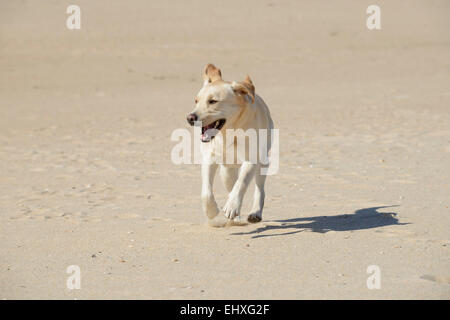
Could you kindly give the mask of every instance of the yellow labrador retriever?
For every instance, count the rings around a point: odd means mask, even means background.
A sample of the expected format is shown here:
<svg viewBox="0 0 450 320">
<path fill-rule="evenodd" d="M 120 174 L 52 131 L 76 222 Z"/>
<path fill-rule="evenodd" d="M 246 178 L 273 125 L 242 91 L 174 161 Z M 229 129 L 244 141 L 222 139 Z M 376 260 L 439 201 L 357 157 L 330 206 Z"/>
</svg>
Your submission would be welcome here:
<svg viewBox="0 0 450 320">
<path fill-rule="evenodd" d="M 242 202 L 245 193 L 251 181 L 255 179 L 255 189 L 253 206 L 247 220 L 252 223 L 261 221 L 265 195 L 264 188 L 266 176 L 263 170 L 268 168 L 268 154 L 270 149 L 273 124 L 268 108 L 264 102 L 255 92 L 255 88 L 248 75 L 245 80 L 240 82 L 230 82 L 222 80 L 221 71 L 212 64 L 208 64 L 204 69 L 203 78 L 203 85 L 195 99 L 195 108 L 187 117 L 188 123 L 193 126 L 201 123 L 201 136 L 202 170 L 202 207 L 208 218 L 212 219 L 217 216 L 220 211 L 213 195 L 213 184 L 215 173 L 220 165 L 220 174 L 225 187 L 229 193 L 226 203 L 222 210 L 225 216 L 230 220 L 239 221 Z M 243 140 L 244 147 L 240 144 Z"/>
</svg>

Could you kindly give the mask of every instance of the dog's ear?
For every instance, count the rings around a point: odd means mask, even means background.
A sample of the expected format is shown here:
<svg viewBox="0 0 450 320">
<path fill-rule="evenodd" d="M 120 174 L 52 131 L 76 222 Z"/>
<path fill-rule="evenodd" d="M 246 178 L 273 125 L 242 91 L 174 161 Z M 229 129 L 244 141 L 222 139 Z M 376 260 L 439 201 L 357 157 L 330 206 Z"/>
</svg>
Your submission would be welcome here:
<svg viewBox="0 0 450 320">
<path fill-rule="evenodd" d="M 214 82 L 218 80 L 222 80 L 221 72 L 220 69 L 219 69 L 212 64 L 207 64 L 204 69 L 203 75 L 204 85 Z"/>
<path fill-rule="evenodd" d="M 253 102 L 254 102 L 255 96 L 255 87 L 252 81 L 248 75 L 247 75 L 244 81 L 241 82 L 241 84 L 247 88 L 251 97 Z"/>
<path fill-rule="evenodd" d="M 233 81 L 232 86 L 234 93 L 240 95 L 244 95 L 242 96 L 248 95 L 253 103 L 254 103 L 255 99 L 255 88 L 249 76 L 247 75 L 244 81 L 238 83 L 234 82 Z"/>
</svg>

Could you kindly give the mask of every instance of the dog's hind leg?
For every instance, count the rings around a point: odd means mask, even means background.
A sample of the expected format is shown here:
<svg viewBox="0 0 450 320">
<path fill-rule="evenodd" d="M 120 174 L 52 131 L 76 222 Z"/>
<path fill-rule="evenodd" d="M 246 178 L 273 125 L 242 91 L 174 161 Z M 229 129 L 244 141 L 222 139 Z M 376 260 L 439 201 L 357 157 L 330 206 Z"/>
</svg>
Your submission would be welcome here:
<svg viewBox="0 0 450 320">
<path fill-rule="evenodd" d="M 257 172 L 255 172 L 255 184 L 254 199 L 252 209 L 247 219 L 251 223 L 256 223 L 261 221 L 265 195 L 264 188 L 266 177 L 266 175 L 262 175 L 260 171 L 262 168 L 258 168 Z"/>
<path fill-rule="evenodd" d="M 213 219 L 219 212 L 219 210 L 213 194 L 213 183 L 214 179 L 218 166 L 217 164 L 204 163 L 201 168 L 202 174 L 202 195 L 201 193 L 203 211 L 205 212 L 209 219 Z"/>
<path fill-rule="evenodd" d="M 237 179 L 238 175 L 238 168 L 231 167 L 227 167 L 222 165 L 220 167 L 220 173 L 222 181 L 225 187 L 228 192 L 232 192 L 231 191 Z"/>
</svg>

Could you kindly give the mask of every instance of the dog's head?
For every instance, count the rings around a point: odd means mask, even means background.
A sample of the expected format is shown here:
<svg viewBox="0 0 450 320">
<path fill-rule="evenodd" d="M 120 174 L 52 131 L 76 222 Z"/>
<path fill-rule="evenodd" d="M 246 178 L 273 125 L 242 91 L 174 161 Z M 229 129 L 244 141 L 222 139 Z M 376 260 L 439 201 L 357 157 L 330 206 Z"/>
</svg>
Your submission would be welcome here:
<svg viewBox="0 0 450 320">
<path fill-rule="evenodd" d="M 228 128 L 233 128 L 234 123 L 246 106 L 250 103 L 254 103 L 255 97 L 255 89 L 251 79 L 247 76 L 245 80 L 241 82 L 229 82 L 222 80 L 221 70 L 209 63 L 205 68 L 203 74 L 203 86 L 198 93 L 195 99 L 195 108 L 187 117 L 188 124 L 193 125 L 197 121 L 202 122 L 202 133 L 201 138 L 202 142 L 209 142 L 214 138 L 218 131 Z"/>
</svg>

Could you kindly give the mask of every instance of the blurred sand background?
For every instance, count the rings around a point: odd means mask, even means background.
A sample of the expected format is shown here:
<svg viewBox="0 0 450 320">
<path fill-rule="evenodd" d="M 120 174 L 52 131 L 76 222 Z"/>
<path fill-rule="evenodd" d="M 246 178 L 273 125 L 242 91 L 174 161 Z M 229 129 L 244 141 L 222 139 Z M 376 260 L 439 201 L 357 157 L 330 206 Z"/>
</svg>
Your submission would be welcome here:
<svg viewBox="0 0 450 320">
<path fill-rule="evenodd" d="M 142 299 L 329 299 L 450 298 L 449 214 L 450 191 L 450 1 L 436 1 L 156 1 L 57 0 L 51 1 L 0 1 L 0 299 L 52 299 L 130 298 Z M 198 165 L 174 165 L 170 159 L 170 135 L 175 128 L 187 128 L 185 116 L 193 107 L 193 99 L 201 85 L 201 70 L 209 61 L 220 67 L 226 80 L 241 80 L 249 73 L 259 93 L 270 107 L 276 127 L 280 129 L 280 173 L 268 177 L 264 220 L 260 224 L 217 229 L 208 227 L 200 206 L 200 177 Z M 381 7 L 381 31 L 369 31 L 366 26 L 366 8 L 373 3 Z M 66 7 L 72 3 L 81 6 L 81 30 L 66 29 Z M 381 270 L 381 290 L 369 290 L 366 285 L 368 265 L 378 265 Z M 81 290 L 69 290 L 66 286 L 68 265 L 81 267 Z M 219 205 L 224 205 L 225 191 L 217 179 L 216 192 Z M 249 207 L 250 189 L 243 210 L 244 217 Z"/>
</svg>

